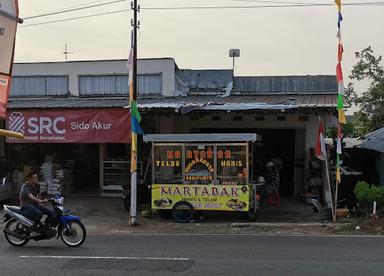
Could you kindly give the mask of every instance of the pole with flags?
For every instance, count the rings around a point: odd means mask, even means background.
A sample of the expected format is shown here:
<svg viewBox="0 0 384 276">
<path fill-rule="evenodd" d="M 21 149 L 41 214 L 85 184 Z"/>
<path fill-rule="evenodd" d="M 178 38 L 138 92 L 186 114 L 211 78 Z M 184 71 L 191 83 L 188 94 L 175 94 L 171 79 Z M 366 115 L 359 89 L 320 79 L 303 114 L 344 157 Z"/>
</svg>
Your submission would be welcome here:
<svg viewBox="0 0 384 276">
<path fill-rule="evenodd" d="M 138 5 L 137 0 L 131 1 L 131 7 L 134 13 L 134 17 L 131 23 L 133 29 L 131 33 L 131 46 L 130 53 L 128 61 L 129 77 L 130 106 L 131 118 L 131 199 L 130 218 L 129 222 L 130 226 L 136 225 L 137 213 L 137 173 L 138 135 L 143 135 L 143 131 L 140 125 L 141 120 L 141 116 L 137 106 L 137 69 L 137 31 L 139 24 L 137 19 L 137 15 L 139 11 L 140 7 Z"/>
<path fill-rule="evenodd" d="M 344 111 L 344 82 L 343 77 L 342 64 L 344 49 L 342 41 L 342 37 L 341 28 L 343 19 L 342 10 L 342 0 L 334 0 L 337 6 L 338 12 L 337 22 L 338 30 L 337 34 L 338 42 L 337 59 L 336 74 L 336 78 L 338 85 L 337 116 L 338 116 L 337 129 L 337 138 L 336 161 L 336 180 L 335 195 L 334 220 L 336 220 L 336 216 L 338 195 L 338 187 L 341 182 L 341 167 L 342 145 L 342 140 L 343 136 L 342 131 L 342 125 L 346 124 L 346 117 Z"/>
</svg>

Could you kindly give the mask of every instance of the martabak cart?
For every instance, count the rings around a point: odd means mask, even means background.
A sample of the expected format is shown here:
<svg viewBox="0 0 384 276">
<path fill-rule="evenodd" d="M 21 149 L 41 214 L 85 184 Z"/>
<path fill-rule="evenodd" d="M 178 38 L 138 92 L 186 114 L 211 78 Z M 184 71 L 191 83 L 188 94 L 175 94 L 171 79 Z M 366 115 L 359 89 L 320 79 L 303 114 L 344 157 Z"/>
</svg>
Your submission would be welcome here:
<svg viewBox="0 0 384 276">
<path fill-rule="evenodd" d="M 144 142 L 152 142 L 152 166 L 151 205 L 152 209 L 165 210 L 172 210 L 172 216 L 176 222 L 187 222 L 192 219 L 196 211 L 217 211 L 244 212 L 251 219 L 255 219 L 258 204 L 254 185 L 250 184 L 249 174 L 250 170 L 250 159 L 252 149 L 251 145 L 262 138 L 256 134 L 246 133 L 239 134 L 164 134 L 144 135 Z"/>
</svg>

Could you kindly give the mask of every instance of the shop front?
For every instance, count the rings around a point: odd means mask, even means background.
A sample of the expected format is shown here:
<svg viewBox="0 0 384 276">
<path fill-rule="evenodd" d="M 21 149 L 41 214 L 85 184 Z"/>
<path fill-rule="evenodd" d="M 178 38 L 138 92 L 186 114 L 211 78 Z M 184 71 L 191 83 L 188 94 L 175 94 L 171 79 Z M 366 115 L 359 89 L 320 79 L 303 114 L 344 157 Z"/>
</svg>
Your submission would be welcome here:
<svg viewBox="0 0 384 276">
<path fill-rule="evenodd" d="M 102 194 L 121 193 L 123 185 L 127 185 L 126 181 L 129 180 L 129 166 L 124 165 L 129 161 L 129 151 L 112 150 L 117 147 L 126 148 L 130 142 L 130 113 L 123 109 L 46 109 L 42 110 L 32 109 L 11 110 L 7 113 L 6 122 L 7 129 L 24 134 L 25 139 L 19 140 L 7 137 L 6 144 L 6 154 L 13 163 L 14 173 L 14 181 L 19 185 L 24 181 L 26 173 L 33 169 L 40 172 L 41 185 L 42 189 L 46 189 L 50 194 L 60 193 L 73 194 Z M 104 172 L 107 165 L 115 170 L 107 173 Z"/>
</svg>

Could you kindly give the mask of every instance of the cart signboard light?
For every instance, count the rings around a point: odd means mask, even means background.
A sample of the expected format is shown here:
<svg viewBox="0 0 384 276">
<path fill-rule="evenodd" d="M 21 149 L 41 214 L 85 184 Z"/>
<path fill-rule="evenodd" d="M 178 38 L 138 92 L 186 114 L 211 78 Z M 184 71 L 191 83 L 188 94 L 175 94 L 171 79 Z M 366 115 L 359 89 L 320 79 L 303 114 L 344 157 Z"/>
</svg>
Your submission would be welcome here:
<svg viewBox="0 0 384 276">
<path fill-rule="evenodd" d="M 172 209 L 174 204 L 180 201 L 186 201 L 192 204 L 195 210 L 227 211 L 249 211 L 249 198 L 250 194 L 248 186 L 244 185 L 178 185 L 173 184 L 167 185 L 156 185 L 152 185 L 152 209 Z"/>
</svg>

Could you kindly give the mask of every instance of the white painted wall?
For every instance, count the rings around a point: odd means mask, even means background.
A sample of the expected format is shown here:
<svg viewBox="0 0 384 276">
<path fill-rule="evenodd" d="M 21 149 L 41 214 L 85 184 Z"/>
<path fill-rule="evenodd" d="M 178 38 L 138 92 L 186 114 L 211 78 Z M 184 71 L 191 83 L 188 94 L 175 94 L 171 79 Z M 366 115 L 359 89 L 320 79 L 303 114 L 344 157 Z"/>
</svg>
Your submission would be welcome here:
<svg viewBox="0 0 384 276">
<path fill-rule="evenodd" d="M 17 63 L 14 65 L 13 76 L 39 76 L 58 75 L 69 76 L 69 89 L 72 96 L 79 96 L 79 85 L 78 76 L 85 75 L 99 75 L 122 74 L 128 74 L 127 61 L 125 60 L 109 60 L 105 61 L 82 61 L 35 63 Z M 175 61 L 171 58 L 164 58 L 162 59 L 142 59 L 138 60 L 138 74 L 162 74 L 162 95 L 171 97 L 175 95 Z"/>
</svg>

